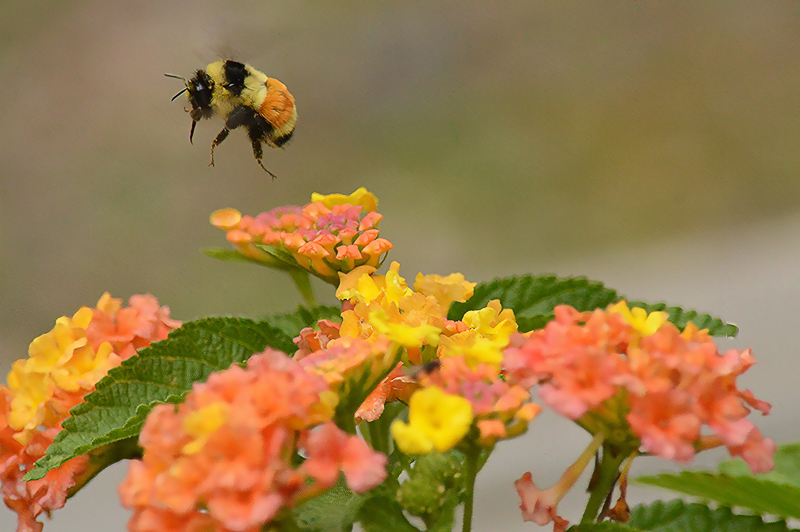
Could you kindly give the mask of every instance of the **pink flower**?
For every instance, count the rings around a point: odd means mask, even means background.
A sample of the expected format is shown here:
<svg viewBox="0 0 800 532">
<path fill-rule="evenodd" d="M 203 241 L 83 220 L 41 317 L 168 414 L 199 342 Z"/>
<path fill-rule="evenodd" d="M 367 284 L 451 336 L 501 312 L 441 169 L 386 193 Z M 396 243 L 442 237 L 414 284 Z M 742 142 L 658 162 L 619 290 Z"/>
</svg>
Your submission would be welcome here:
<svg viewBox="0 0 800 532">
<path fill-rule="evenodd" d="M 386 477 L 386 456 L 371 449 L 364 440 L 356 436 L 349 436 L 332 423 L 326 423 L 309 433 L 305 446 L 309 457 L 303 464 L 301 469 L 310 476 L 325 485 L 333 485 L 336 481 L 340 471 L 344 473 L 349 488 L 359 494 L 378 486 Z"/>
<path fill-rule="evenodd" d="M 252 259 L 280 269 L 301 268 L 333 284 L 338 284 L 338 272 L 347 272 L 364 265 L 379 266 L 393 245 L 387 240 L 379 237 L 378 225 L 382 217 L 375 210 L 378 200 L 364 189 L 360 189 L 350 196 L 334 195 L 329 196 L 313 195 L 312 202 L 302 206 L 290 206 L 280 207 L 253 217 L 243 216 L 235 209 L 221 209 L 211 215 L 211 224 L 226 231 L 228 240 L 236 246 L 239 252 Z M 258 247 L 260 245 L 274 247 L 277 253 L 269 253 Z"/>
<path fill-rule="evenodd" d="M 701 430 L 704 426 L 715 433 L 733 456 L 742 456 L 755 472 L 771 469 L 775 443 L 764 438 L 752 422 L 746 419 L 752 407 L 768 413 L 770 405 L 737 388 L 735 379 L 754 363 L 750 350 L 730 350 L 721 355 L 707 331 L 699 331 L 691 322 L 682 333 L 658 313 L 631 312 L 622 302 L 607 309 L 581 313 L 569 307 L 555 307 L 555 320 L 526 337 L 518 335 L 504 354 L 504 370 L 509 382 L 525 386 L 540 384 L 539 394 L 548 405 L 593 433 L 616 433 L 620 452 L 628 454 L 641 445 L 644 451 L 670 459 L 691 460 L 704 437 Z"/>
<path fill-rule="evenodd" d="M 144 452 L 142 460 L 131 462 L 128 476 L 120 487 L 122 504 L 135 510 L 129 526 L 131 532 L 158 530 L 187 530 L 178 524 L 195 522 L 211 531 L 254 531 L 280 517 L 281 512 L 332 487 L 342 470 L 351 488 L 361 491 L 371 489 L 385 478 L 385 456 L 370 450 L 362 440 L 347 435 L 330 422 L 336 398 L 322 376 L 304 370 L 298 362 L 279 352 L 270 349 L 251 358 L 245 368 L 235 366 L 211 376 L 206 383 L 196 384 L 181 406 L 161 405 L 155 408 L 144 425 L 140 439 Z M 309 457 L 300 467 L 293 466 L 292 457 L 299 453 Z"/>
<path fill-rule="evenodd" d="M 53 330 L 38 337 L 31 344 L 28 359 L 18 360 L 9 375 L 9 387 L 0 387 L 0 488 L 7 506 L 19 514 L 18 532 L 39 531 L 43 525 L 35 520 L 42 514 L 63 507 L 69 490 L 77 489 L 92 476 L 88 456 L 78 457 L 50 471 L 43 479 L 25 482 L 21 479 L 44 454 L 58 432 L 70 409 L 81 402 L 86 394 L 93 391 L 95 385 L 110 369 L 152 342 L 166 337 L 169 331 L 181 323 L 169 318 L 169 308 L 160 306 L 154 296 L 132 296 L 128 307 L 122 307 L 121 302 L 106 293 L 100 299 L 95 309 L 83 306 L 71 319 L 65 316 L 58 319 Z"/>
<path fill-rule="evenodd" d="M 531 521 L 540 526 L 543 526 L 554 521 L 554 532 L 565 532 L 569 522 L 556 514 L 556 507 L 560 499 L 559 495 L 564 496 L 553 489 L 544 491 L 538 489 L 532 479 L 531 473 L 527 472 L 520 479 L 515 482 L 515 486 L 521 501 L 520 507 L 525 521 Z"/>
</svg>

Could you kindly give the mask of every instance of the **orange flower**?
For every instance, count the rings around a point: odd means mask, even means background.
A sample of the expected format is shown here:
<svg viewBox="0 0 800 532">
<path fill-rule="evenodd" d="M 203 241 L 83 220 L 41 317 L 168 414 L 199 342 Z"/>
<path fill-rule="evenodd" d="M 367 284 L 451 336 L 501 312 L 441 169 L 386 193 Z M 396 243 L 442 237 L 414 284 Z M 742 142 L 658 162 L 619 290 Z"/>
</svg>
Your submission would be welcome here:
<svg viewBox="0 0 800 532">
<path fill-rule="evenodd" d="M 527 430 L 528 424 L 541 411 L 540 406 L 530 402 L 531 397 L 528 389 L 512 383 L 506 382 L 497 369 L 490 365 L 479 363 L 475 368 L 464 356 L 452 356 L 440 360 L 436 369 L 420 376 L 419 381 L 423 389 L 430 387 L 438 387 L 451 396 L 461 397 L 469 403 L 480 432 L 480 443 L 484 445 L 494 444 L 497 440 L 514 437 L 522 434 Z"/>
<path fill-rule="evenodd" d="M 44 454 L 58 432 L 70 409 L 82 401 L 84 397 L 109 370 L 151 342 L 165 338 L 170 330 L 181 324 L 169 318 L 169 308 L 160 306 L 155 298 L 149 295 L 131 297 L 129 307 L 122 308 L 121 301 L 104 294 L 94 309 L 83 307 L 71 318 L 65 316 L 58 319 L 53 330 L 35 339 L 31 344 L 28 359 L 15 361 L 8 378 L 9 387 L 0 387 L 0 478 L 5 504 L 19 514 L 18 531 L 39 531 L 43 526 L 35 519 L 43 512 L 48 513 L 64 505 L 68 490 L 87 480 L 89 457 L 78 457 L 49 472 L 44 478 L 36 481 L 23 482 L 22 478 Z"/>
<path fill-rule="evenodd" d="M 540 382 L 539 396 L 560 414 L 575 420 L 592 433 L 616 434 L 617 440 L 609 443 L 620 447 L 621 452 L 628 454 L 638 449 L 670 459 L 691 460 L 704 438 L 700 429 L 706 425 L 735 456 L 742 456 L 755 473 L 771 470 L 775 444 L 764 437 L 746 417 L 752 408 L 768 412 L 769 404 L 736 387 L 736 378 L 754 363 L 750 351 L 731 350 L 721 354 L 707 333 L 689 324 L 682 333 L 660 313 L 631 312 L 623 303 L 605 309 L 582 313 L 568 307 L 556 307 L 554 320 L 527 338 L 518 336 L 504 354 L 504 369 L 509 381 L 526 387 Z"/>
<path fill-rule="evenodd" d="M 306 372 L 299 364 L 282 353 L 270 349 L 250 358 L 246 369 L 236 366 L 211 376 L 206 383 L 197 384 L 177 410 L 171 404 L 155 407 L 144 426 L 139 440 L 145 451 L 142 460 L 132 462 L 126 479 L 119 488 L 123 505 L 135 511 L 128 528 L 131 532 L 150 530 L 184 530 L 187 522 L 203 523 L 204 530 L 260 530 L 263 525 L 279 518 L 281 510 L 295 505 L 333 486 L 342 471 L 351 489 L 361 492 L 371 489 L 385 479 L 385 456 L 370 450 L 358 437 L 348 436 L 330 422 L 336 398 L 321 375 Z M 300 451 L 308 458 L 298 469 L 292 465 L 292 457 Z"/>
<path fill-rule="evenodd" d="M 376 210 L 377 199 L 363 188 L 346 197 L 338 194 L 327 196 L 313 194 L 311 203 L 302 206 L 290 206 L 280 207 L 253 217 L 243 215 L 234 209 L 221 209 L 211 214 L 211 224 L 226 231 L 228 240 L 246 257 L 278 269 L 302 269 L 333 284 L 339 283 L 338 272 L 347 272 L 364 265 L 376 267 L 382 263 L 386 254 L 394 246 L 387 240 L 379 237 L 378 225 L 382 217 Z M 273 249 L 264 250 L 263 245 Z"/>
</svg>

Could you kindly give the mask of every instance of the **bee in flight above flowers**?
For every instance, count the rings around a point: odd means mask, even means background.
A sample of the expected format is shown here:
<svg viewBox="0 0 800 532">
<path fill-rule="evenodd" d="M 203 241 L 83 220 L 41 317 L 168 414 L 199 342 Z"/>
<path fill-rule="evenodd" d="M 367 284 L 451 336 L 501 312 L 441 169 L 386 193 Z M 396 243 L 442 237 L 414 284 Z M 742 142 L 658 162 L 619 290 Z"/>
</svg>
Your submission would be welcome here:
<svg viewBox="0 0 800 532">
<path fill-rule="evenodd" d="M 262 143 L 274 148 L 283 147 L 293 135 L 297 118 L 294 98 L 283 83 L 276 79 L 268 77 L 263 73 L 246 64 L 231 60 L 210 63 L 205 70 L 199 69 L 189 81 L 182 77 L 170 74 L 166 76 L 183 80 L 187 86 L 174 96 L 173 100 L 185 92 L 192 108 L 189 112 L 192 119 L 190 138 L 191 143 L 197 121 L 217 115 L 224 120 L 225 125 L 212 142 L 210 166 L 214 166 L 214 149 L 227 138 L 231 130 L 241 126 L 245 128 L 251 142 L 254 156 L 259 165 L 275 179 L 275 175 L 262 164 L 263 151 Z"/>
</svg>

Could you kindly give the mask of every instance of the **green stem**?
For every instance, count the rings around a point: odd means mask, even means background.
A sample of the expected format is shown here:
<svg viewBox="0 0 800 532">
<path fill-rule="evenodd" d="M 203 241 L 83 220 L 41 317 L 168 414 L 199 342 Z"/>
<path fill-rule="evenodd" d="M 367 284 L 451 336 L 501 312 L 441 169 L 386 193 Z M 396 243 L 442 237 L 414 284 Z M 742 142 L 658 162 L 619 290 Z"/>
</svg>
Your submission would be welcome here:
<svg viewBox="0 0 800 532">
<path fill-rule="evenodd" d="M 591 488 L 591 495 L 580 523 L 589 523 L 594 522 L 602 505 L 613 489 L 619 474 L 619 468 L 622 462 L 626 457 L 623 452 L 615 456 L 608 446 L 604 446 L 602 452 L 602 457 L 598 467 L 599 473 L 597 480 Z"/>
<path fill-rule="evenodd" d="M 311 287 L 309 274 L 305 271 L 297 269 L 290 269 L 288 271 L 300 293 L 305 303 L 311 308 L 315 307 L 318 305 L 314 295 L 312 287 Z"/>
<path fill-rule="evenodd" d="M 338 427 L 346 432 L 351 435 L 357 434 L 355 422 L 352 411 L 346 409 L 344 410 L 337 410 L 334 415 L 334 422 Z"/>
<path fill-rule="evenodd" d="M 473 515 L 474 503 L 474 491 L 477 474 L 479 470 L 479 461 L 481 457 L 481 452 L 480 447 L 470 444 L 470 448 L 465 452 L 466 456 L 466 487 L 463 517 L 462 532 L 470 532 Z"/>
<path fill-rule="evenodd" d="M 138 437 L 132 437 L 105 445 L 89 453 L 89 462 L 81 474 L 75 477 L 73 486 L 68 489 L 67 496 L 72 497 L 94 478 L 98 474 L 106 468 L 118 462 L 135 458 L 141 458 L 142 454 L 142 450 L 138 444 Z"/>
<path fill-rule="evenodd" d="M 381 425 L 380 419 L 375 421 L 366 423 L 370 437 L 372 448 L 387 455 L 389 454 L 389 450 L 388 433 L 382 423 Z"/>
</svg>

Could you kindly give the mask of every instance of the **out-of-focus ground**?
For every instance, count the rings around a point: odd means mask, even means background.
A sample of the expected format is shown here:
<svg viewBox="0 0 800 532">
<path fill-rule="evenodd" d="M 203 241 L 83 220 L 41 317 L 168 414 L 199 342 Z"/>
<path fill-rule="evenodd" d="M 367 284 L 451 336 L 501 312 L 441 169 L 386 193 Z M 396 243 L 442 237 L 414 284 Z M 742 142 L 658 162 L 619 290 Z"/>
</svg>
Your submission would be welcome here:
<svg viewBox="0 0 800 532">
<path fill-rule="evenodd" d="M 105 290 L 125 299 L 133 293 L 152 292 L 182 320 L 221 314 L 254 315 L 292 310 L 300 301 L 287 277 L 252 266 L 219 263 L 198 253 L 202 247 L 225 245 L 224 235 L 207 224 L 210 211 L 230 206 L 252 214 L 280 205 L 306 203 L 312 192 L 350 192 L 363 184 L 381 198 L 382 234 L 396 245 L 389 258 L 400 261 L 402 274 L 463 272 L 471 281 L 484 281 L 499 275 L 549 272 L 597 278 L 635 299 L 661 300 L 715 314 L 740 326 L 741 334 L 723 347 L 753 347 L 758 363 L 742 380 L 758 396 L 774 402 L 773 414 L 757 421 L 779 443 L 800 439 L 795 413 L 799 398 L 794 327 L 800 318 L 800 11 L 797 2 L 561 2 L 312 3 L 218 2 L 120 3 L 90 1 L 59 3 L 36 1 L 0 4 L 0 299 L 0 350 L 3 371 L 62 315 L 94 303 Z M 230 57 L 242 60 L 285 82 L 297 99 L 300 118 L 295 137 L 286 150 L 265 153 L 265 164 L 280 177 L 273 182 L 253 161 L 248 141 L 238 130 L 217 150 L 216 168 L 208 168 L 208 149 L 222 122 L 199 123 L 193 146 L 187 142 L 190 122 L 183 100 L 169 101 L 182 85 L 162 73 L 186 75 L 214 60 Z M 520 520 L 512 482 L 528 469 L 540 485 L 549 486 L 589 441 L 581 431 L 552 416 L 542 416 L 524 438 L 501 444 L 479 479 L 475 531 L 536 529 Z M 119 508 L 114 489 L 126 469 L 121 465 L 103 473 L 48 523 L 44 531 L 124 530 L 127 514 Z M 578 490 L 561 505 L 567 517 L 577 521 L 583 499 Z M 644 459 L 638 472 L 668 469 L 667 463 Z M 14 514 L 2 508 L 0 530 L 13 530 Z M 631 488 L 633 502 L 660 494 Z M 709 466 L 724 455 L 717 452 L 700 461 Z"/>
</svg>

